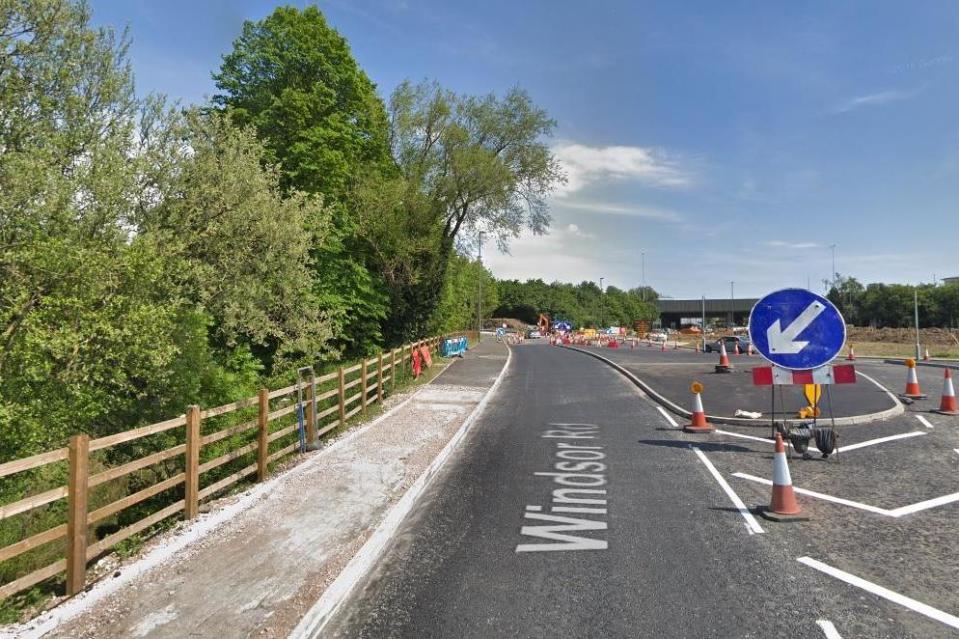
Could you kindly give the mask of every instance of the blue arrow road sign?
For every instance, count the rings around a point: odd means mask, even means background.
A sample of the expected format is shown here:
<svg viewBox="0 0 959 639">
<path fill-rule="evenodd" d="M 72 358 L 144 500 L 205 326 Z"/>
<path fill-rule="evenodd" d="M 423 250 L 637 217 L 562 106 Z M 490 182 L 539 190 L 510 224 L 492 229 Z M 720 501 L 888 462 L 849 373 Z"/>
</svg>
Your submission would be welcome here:
<svg viewBox="0 0 959 639">
<path fill-rule="evenodd" d="M 759 300 L 752 309 L 749 321 L 749 333 L 753 345 L 763 357 L 774 364 L 788 369 L 799 370 L 815 369 L 828 363 L 841 351 L 846 335 L 844 321 L 839 311 L 828 299 L 804 289 L 793 288 L 780 290 L 769 294 Z"/>
</svg>

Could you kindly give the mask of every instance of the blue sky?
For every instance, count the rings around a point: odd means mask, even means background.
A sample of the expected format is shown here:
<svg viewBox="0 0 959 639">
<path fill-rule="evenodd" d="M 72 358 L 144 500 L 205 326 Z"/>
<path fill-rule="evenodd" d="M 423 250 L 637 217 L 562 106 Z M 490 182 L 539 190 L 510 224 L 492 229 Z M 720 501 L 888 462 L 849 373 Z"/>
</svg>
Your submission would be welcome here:
<svg viewBox="0 0 959 639">
<path fill-rule="evenodd" d="M 672 297 L 727 296 L 734 280 L 736 296 L 756 296 L 780 287 L 811 284 L 816 291 L 831 272 L 831 245 L 836 244 L 836 270 L 864 281 L 919 282 L 958 274 L 959 197 L 959 3 L 809 2 L 470 2 L 399 0 L 339 0 L 318 3 L 331 23 L 350 41 L 355 56 L 385 97 L 400 80 L 430 78 L 463 93 L 500 92 L 519 84 L 559 122 L 552 143 L 571 181 L 552 200 L 553 225 L 549 236 L 518 238 L 507 256 L 488 247 L 483 257 L 498 277 L 599 280 L 624 288 L 642 282 L 641 255 L 645 251 L 646 282 Z M 138 91 L 157 91 L 187 103 L 202 101 L 214 91 L 210 76 L 246 19 L 261 19 L 279 3 L 249 0 L 91 0 L 95 23 L 129 27 Z"/>
</svg>

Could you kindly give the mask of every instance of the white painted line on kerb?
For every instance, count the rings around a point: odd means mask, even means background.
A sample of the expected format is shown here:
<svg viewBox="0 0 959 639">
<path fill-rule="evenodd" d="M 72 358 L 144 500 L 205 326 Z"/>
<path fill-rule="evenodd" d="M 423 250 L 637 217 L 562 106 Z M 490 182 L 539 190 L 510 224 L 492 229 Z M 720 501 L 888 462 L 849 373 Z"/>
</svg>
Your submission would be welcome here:
<svg viewBox="0 0 959 639">
<path fill-rule="evenodd" d="M 794 492 L 816 498 L 836 503 L 887 516 L 895 516 L 892 511 L 845 499 L 800 488 L 793 486 Z M 767 485 L 773 485 L 772 481 L 740 472 L 735 472 L 733 476 Z"/>
<path fill-rule="evenodd" d="M 668 412 L 662 407 L 657 405 L 656 407 L 659 411 L 670 424 L 675 428 L 679 428 L 678 424 Z"/>
<path fill-rule="evenodd" d="M 827 620 L 820 619 L 815 623 L 822 629 L 826 639 L 842 639 L 841 635 L 840 635 L 832 622 Z"/>
<path fill-rule="evenodd" d="M 910 432 L 894 435 L 861 442 L 838 448 L 837 452 L 845 452 L 881 443 L 902 439 L 909 438 L 921 435 L 926 435 L 927 433 L 923 431 L 914 431 Z"/>
<path fill-rule="evenodd" d="M 755 533 L 757 534 L 765 532 L 756 519 L 749 511 L 739 497 L 733 490 L 715 467 L 708 459 L 704 453 L 697 447 L 693 447 L 694 451 L 707 468 L 720 486 L 725 492 L 746 522 L 751 534 Z"/>
<path fill-rule="evenodd" d="M 930 429 L 934 428 L 933 424 L 928 421 L 924 416 L 916 414 L 915 416 L 918 421 L 923 424 L 926 428 Z"/>
<path fill-rule="evenodd" d="M 905 596 L 809 557 L 799 557 L 797 561 L 819 571 L 878 596 L 905 607 L 953 628 L 959 629 L 959 618 L 921 602 Z"/>
</svg>

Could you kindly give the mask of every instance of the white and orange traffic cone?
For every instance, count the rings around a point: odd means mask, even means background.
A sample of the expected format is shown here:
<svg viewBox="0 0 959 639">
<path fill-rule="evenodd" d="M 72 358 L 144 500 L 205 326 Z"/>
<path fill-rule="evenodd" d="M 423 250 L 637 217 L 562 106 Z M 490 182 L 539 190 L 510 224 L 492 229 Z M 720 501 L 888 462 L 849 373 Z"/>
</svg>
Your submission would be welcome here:
<svg viewBox="0 0 959 639">
<path fill-rule="evenodd" d="M 959 404 L 957 401 L 950 368 L 946 367 L 944 370 L 944 376 L 943 389 L 939 409 L 935 412 L 948 415 L 959 415 Z"/>
<path fill-rule="evenodd" d="M 925 399 L 927 396 L 921 392 L 916 370 L 916 362 L 912 359 L 907 359 L 905 363 L 908 369 L 906 388 L 902 396 L 912 399 Z"/>
<path fill-rule="evenodd" d="M 738 356 L 741 355 L 741 350 L 740 350 L 738 341 L 734 342 L 734 355 Z"/>
<path fill-rule="evenodd" d="M 694 433 L 711 432 L 715 430 L 715 426 L 707 422 L 701 398 L 701 393 L 704 387 L 700 382 L 692 382 L 690 389 L 693 394 L 693 405 L 691 422 L 682 428 L 684 431 Z"/>
<path fill-rule="evenodd" d="M 846 359 L 849 361 L 854 361 L 855 359 L 854 347 L 850 344 L 848 348 L 848 353 Z"/>
<path fill-rule="evenodd" d="M 772 519 L 791 518 L 799 515 L 802 511 L 796 499 L 793 488 L 783 439 L 781 434 L 776 432 L 775 449 L 773 460 L 773 479 L 772 496 L 770 506 L 763 510 L 763 515 Z"/>
<path fill-rule="evenodd" d="M 752 344 L 751 342 L 747 344 L 747 356 L 752 356 L 753 354 L 753 349 Z"/>
<path fill-rule="evenodd" d="M 731 368 L 729 358 L 725 346 L 725 342 L 721 340 L 720 343 L 720 355 L 719 364 L 715 368 L 716 372 L 730 372 Z"/>
<path fill-rule="evenodd" d="M 928 348 L 925 348 L 924 351 L 923 361 L 930 361 L 930 356 Z"/>
</svg>

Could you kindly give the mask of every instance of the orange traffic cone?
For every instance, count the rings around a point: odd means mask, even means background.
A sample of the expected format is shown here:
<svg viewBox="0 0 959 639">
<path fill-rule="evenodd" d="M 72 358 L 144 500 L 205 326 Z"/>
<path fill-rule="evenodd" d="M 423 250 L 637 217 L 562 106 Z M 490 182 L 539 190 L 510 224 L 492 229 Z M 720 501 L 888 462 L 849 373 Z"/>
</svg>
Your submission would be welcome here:
<svg viewBox="0 0 959 639">
<path fill-rule="evenodd" d="M 725 346 L 725 342 L 721 340 L 720 345 L 720 355 L 719 364 L 715 368 L 716 372 L 730 372 L 731 368 L 729 358 Z"/>
<path fill-rule="evenodd" d="M 752 356 L 753 354 L 753 348 L 751 342 L 747 345 L 747 356 Z"/>
<path fill-rule="evenodd" d="M 930 359 L 930 355 L 927 347 L 926 349 L 925 347 L 924 352 L 923 361 L 929 361 Z"/>
<path fill-rule="evenodd" d="M 848 350 L 847 358 L 845 358 L 849 361 L 854 361 L 855 359 L 855 355 L 853 346 L 850 343 Z"/>
<path fill-rule="evenodd" d="M 903 396 L 912 399 L 925 399 L 927 396 L 921 392 L 916 371 L 916 362 L 912 359 L 907 359 L 905 363 L 908 369 L 906 388 Z"/>
<path fill-rule="evenodd" d="M 738 341 L 734 343 L 734 355 L 738 356 L 742 354 L 740 350 Z"/>
<path fill-rule="evenodd" d="M 775 450 L 773 461 L 773 483 L 771 504 L 763 513 L 773 517 L 778 516 L 793 516 L 801 514 L 801 509 L 795 497 L 786 455 L 785 446 L 781 434 L 776 432 Z"/>
<path fill-rule="evenodd" d="M 951 371 L 948 367 L 944 369 L 944 377 L 943 388 L 939 410 L 936 412 L 949 415 L 959 415 L 959 405 L 957 401 L 951 375 Z"/>
<path fill-rule="evenodd" d="M 694 396 L 691 422 L 683 428 L 684 431 L 694 433 L 711 432 L 715 430 L 714 426 L 707 422 L 701 398 L 701 393 L 703 389 L 703 385 L 698 382 L 693 382 L 690 388 Z"/>
</svg>

